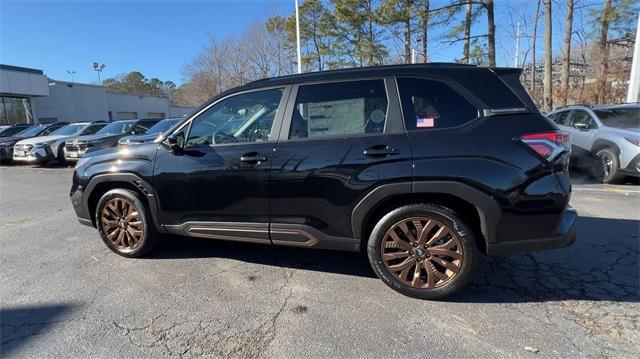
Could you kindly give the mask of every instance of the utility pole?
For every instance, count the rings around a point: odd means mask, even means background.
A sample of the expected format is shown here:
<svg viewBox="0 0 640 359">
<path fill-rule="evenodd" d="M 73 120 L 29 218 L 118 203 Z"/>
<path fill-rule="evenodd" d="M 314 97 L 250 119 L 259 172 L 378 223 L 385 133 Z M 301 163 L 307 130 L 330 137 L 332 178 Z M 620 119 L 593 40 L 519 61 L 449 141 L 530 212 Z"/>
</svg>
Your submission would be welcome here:
<svg viewBox="0 0 640 359">
<path fill-rule="evenodd" d="M 297 69 L 299 74 L 302 73 L 301 47 L 300 40 L 300 30 L 299 11 L 298 0 L 295 0 L 295 6 L 296 28 L 296 34 L 297 56 Z"/>
<path fill-rule="evenodd" d="M 631 72 L 630 76 L 628 92 L 627 98 L 627 102 L 640 102 L 640 15 L 639 13 L 634 49 Z"/>
<path fill-rule="evenodd" d="M 416 49 L 412 47 L 411 50 L 411 64 L 415 64 L 416 62 Z"/>
<path fill-rule="evenodd" d="M 514 67 L 519 68 L 519 56 L 520 48 L 519 50 L 520 44 L 520 38 L 521 34 L 520 29 L 520 22 L 518 22 L 517 25 L 516 39 L 515 50 L 515 63 Z"/>
</svg>

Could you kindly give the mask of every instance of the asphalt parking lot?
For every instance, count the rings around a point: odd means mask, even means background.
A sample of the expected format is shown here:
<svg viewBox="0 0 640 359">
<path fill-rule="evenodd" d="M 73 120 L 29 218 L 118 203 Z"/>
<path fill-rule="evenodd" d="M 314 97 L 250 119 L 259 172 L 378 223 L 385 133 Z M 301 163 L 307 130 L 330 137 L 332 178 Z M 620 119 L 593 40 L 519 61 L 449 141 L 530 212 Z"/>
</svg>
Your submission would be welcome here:
<svg viewBox="0 0 640 359">
<path fill-rule="evenodd" d="M 364 255 L 336 252 L 260 246 L 200 239 L 167 238 L 150 259 L 126 259 L 113 254 L 103 245 L 94 229 L 78 224 L 68 198 L 71 169 L 59 167 L 41 169 L 22 166 L 0 167 L 0 297 L 1 357 L 206 357 L 322 358 L 326 357 L 409 358 L 446 357 L 572 357 L 635 357 L 640 350 L 639 234 L 640 228 L 640 188 L 636 185 L 606 186 L 575 181 L 572 205 L 580 211 L 579 236 L 574 246 L 556 251 L 483 259 L 472 283 L 462 292 L 442 303 L 415 300 L 393 292 L 374 276 Z"/>
</svg>

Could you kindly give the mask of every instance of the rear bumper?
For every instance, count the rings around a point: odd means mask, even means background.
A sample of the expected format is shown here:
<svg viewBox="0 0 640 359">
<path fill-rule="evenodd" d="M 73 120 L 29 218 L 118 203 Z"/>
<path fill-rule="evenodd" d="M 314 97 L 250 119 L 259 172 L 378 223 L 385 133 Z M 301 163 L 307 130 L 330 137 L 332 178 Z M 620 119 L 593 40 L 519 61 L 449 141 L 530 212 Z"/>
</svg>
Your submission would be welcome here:
<svg viewBox="0 0 640 359">
<path fill-rule="evenodd" d="M 492 255 L 514 254 L 555 249 L 571 246 L 575 242 L 577 233 L 577 221 L 578 215 L 575 209 L 570 207 L 565 210 L 558 230 L 558 234 L 552 237 L 544 238 L 540 238 L 489 244 L 487 248 L 487 254 Z"/>
</svg>

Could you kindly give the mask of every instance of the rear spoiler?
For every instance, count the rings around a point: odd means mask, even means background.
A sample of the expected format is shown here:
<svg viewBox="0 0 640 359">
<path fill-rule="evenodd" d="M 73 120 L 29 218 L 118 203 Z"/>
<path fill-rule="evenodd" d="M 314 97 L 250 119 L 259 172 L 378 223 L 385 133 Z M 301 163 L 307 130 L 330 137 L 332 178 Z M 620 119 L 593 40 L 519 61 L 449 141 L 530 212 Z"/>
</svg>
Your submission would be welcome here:
<svg viewBox="0 0 640 359">
<path fill-rule="evenodd" d="M 539 112 L 538 108 L 531 99 L 527 92 L 520 81 L 520 77 L 523 69 L 517 68 L 491 68 L 491 70 L 518 98 L 526 107 L 526 109 L 491 109 L 492 114 L 498 114 L 498 112 L 507 113 L 522 112 L 528 110 L 528 112 Z"/>
</svg>

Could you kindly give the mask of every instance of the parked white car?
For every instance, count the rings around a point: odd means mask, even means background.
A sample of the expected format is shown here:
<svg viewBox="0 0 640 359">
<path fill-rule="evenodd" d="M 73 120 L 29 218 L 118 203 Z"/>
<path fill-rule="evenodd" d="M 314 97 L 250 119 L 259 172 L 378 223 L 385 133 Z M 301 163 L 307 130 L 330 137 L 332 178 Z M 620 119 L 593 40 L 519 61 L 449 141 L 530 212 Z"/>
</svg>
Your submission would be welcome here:
<svg viewBox="0 0 640 359">
<path fill-rule="evenodd" d="M 52 160 L 56 159 L 61 162 L 64 162 L 64 155 L 63 151 L 65 141 L 78 136 L 94 134 L 108 124 L 105 122 L 81 122 L 70 124 L 60 128 L 49 135 L 29 138 L 19 141 L 14 145 L 13 154 L 13 161 L 28 162 L 39 164 L 45 164 Z"/>
<path fill-rule="evenodd" d="M 602 165 L 603 183 L 618 183 L 626 176 L 640 177 L 640 104 L 622 104 L 618 105 L 573 105 L 568 107 L 557 109 L 546 116 L 551 119 L 562 129 L 569 132 L 572 146 L 572 161 L 585 163 L 588 158 L 597 158 Z M 578 167 L 587 167 L 582 164 Z"/>
</svg>

